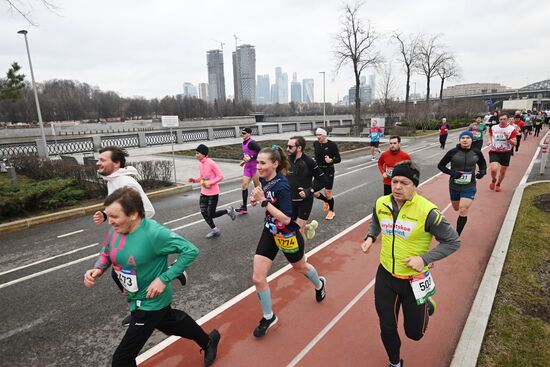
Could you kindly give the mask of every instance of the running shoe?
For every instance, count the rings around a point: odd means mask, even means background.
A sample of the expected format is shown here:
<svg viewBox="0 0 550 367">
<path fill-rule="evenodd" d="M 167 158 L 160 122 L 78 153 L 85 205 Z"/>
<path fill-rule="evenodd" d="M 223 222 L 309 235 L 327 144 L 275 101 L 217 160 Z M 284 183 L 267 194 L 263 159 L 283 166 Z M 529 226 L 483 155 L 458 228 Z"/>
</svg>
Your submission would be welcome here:
<svg viewBox="0 0 550 367">
<path fill-rule="evenodd" d="M 327 211 L 329 210 L 329 206 L 328 202 L 324 202 L 323 207 L 323 211 Z"/>
<path fill-rule="evenodd" d="M 432 297 L 429 297 L 426 302 L 428 311 L 428 315 L 431 316 L 435 313 L 437 306 L 436 302 L 435 301 Z"/>
<path fill-rule="evenodd" d="M 501 186 L 500 185 L 496 185 L 495 191 L 497 192 L 501 192 Z"/>
<path fill-rule="evenodd" d="M 273 316 L 269 319 L 262 318 L 259 323 L 259 324 L 255 329 L 253 333 L 254 336 L 260 338 L 258 337 L 263 337 L 271 327 L 275 325 L 278 321 L 278 319 L 274 313 Z"/>
<path fill-rule="evenodd" d="M 236 213 L 240 215 L 247 214 L 248 214 L 247 207 L 245 206 L 241 206 L 240 208 L 236 209 L 235 210 Z"/>
<path fill-rule="evenodd" d="M 123 319 L 121 324 L 123 325 L 121 326 L 128 327 L 130 325 L 132 317 L 131 318 L 131 314 L 128 315 Z"/>
<path fill-rule="evenodd" d="M 307 239 L 311 239 L 315 236 L 316 232 L 316 230 L 318 227 L 318 223 L 316 220 L 312 220 L 306 227 L 306 235 Z"/>
<path fill-rule="evenodd" d="M 212 229 L 206 236 L 206 238 L 212 238 L 219 237 L 221 233 L 222 232 L 218 229 Z"/>
<path fill-rule="evenodd" d="M 235 210 L 232 206 L 228 206 L 227 211 L 228 216 L 234 221 L 236 219 L 236 215 L 237 215 Z"/>
<path fill-rule="evenodd" d="M 329 210 L 325 218 L 327 220 L 332 220 L 334 218 L 335 214 L 335 212 L 330 210 Z"/>
<path fill-rule="evenodd" d="M 489 190 L 493 190 L 495 189 L 495 185 L 496 181 L 492 181 L 494 182 L 491 182 L 489 188 L 491 189 Z"/>
<path fill-rule="evenodd" d="M 316 301 L 319 302 L 323 301 L 325 299 L 326 295 L 326 281 L 325 277 L 320 276 L 319 278 L 320 282 L 321 280 L 322 286 L 320 289 L 316 289 L 315 291 L 316 297 Z"/>
<path fill-rule="evenodd" d="M 398 365 L 395 365 L 390 362 L 388 366 L 389 367 L 397 367 L 395 366 L 403 367 L 404 365 L 403 359 L 401 359 Z"/>
<path fill-rule="evenodd" d="M 217 352 L 217 347 L 219 342 L 221 338 L 221 336 L 218 330 L 214 329 L 209 335 L 209 339 L 210 339 L 208 346 L 204 351 L 204 366 L 207 367 L 211 365 L 212 365 L 216 358 Z"/>
<path fill-rule="evenodd" d="M 182 286 L 185 286 L 187 283 L 187 274 L 185 270 L 183 273 L 178 276 L 177 277 L 177 278 L 180 282 Z"/>
</svg>

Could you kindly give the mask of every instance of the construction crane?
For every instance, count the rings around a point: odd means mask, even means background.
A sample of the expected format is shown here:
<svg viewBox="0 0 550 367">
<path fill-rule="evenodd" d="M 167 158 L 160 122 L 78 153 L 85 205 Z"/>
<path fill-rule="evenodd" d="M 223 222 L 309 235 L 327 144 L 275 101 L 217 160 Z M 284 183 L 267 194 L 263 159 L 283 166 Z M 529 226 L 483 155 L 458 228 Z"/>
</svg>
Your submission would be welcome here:
<svg viewBox="0 0 550 367">
<path fill-rule="evenodd" d="M 222 53 L 223 53 L 223 47 L 225 44 L 226 43 L 213 39 L 211 40 L 220 44 Z"/>
</svg>

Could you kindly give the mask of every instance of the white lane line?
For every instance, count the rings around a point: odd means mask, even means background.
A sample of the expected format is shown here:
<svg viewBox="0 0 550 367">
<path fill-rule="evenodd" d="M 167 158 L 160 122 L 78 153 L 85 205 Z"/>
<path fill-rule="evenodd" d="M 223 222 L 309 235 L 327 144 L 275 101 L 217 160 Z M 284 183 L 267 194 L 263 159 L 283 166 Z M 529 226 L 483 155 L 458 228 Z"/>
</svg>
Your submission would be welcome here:
<svg viewBox="0 0 550 367">
<path fill-rule="evenodd" d="M 0 276 L 32 266 L 58 258 L 64 256 L 92 247 L 93 247 L 100 244 L 99 243 L 96 243 L 89 245 L 79 248 L 60 254 L 44 259 L 39 260 L 35 262 L 12 269 L 2 272 L 0 272 Z"/>
<path fill-rule="evenodd" d="M 94 254 L 86 257 L 75 260 L 68 263 L 62 264 L 55 267 L 51 268 L 20 278 L 16 279 L 6 283 L 0 284 L 0 289 L 19 283 L 24 281 L 30 279 L 52 272 L 56 270 L 64 268 L 83 261 L 93 258 L 97 258 L 99 254 Z"/>
<path fill-rule="evenodd" d="M 452 203 L 450 203 L 440 212 L 443 214 L 450 208 Z"/>
<path fill-rule="evenodd" d="M 171 224 L 172 223 L 186 219 L 197 215 L 201 215 L 201 212 L 197 212 L 186 216 L 169 221 L 163 223 L 163 225 Z M 242 202 L 242 200 L 235 200 L 237 201 L 230 202 L 219 206 L 220 208 L 228 206 L 234 204 Z"/>
<path fill-rule="evenodd" d="M 292 367 L 296 366 L 313 347 L 333 328 L 336 324 L 368 291 L 373 287 L 375 283 L 374 277 L 355 297 L 342 309 L 343 310 L 331 320 L 320 333 L 318 333 L 304 349 L 299 353 L 295 357 L 287 366 Z"/>
<path fill-rule="evenodd" d="M 193 225 L 203 222 L 205 221 L 202 219 L 201 219 L 178 227 L 173 228 L 172 231 L 176 231 Z"/>
<path fill-rule="evenodd" d="M 65 237 L 79 233 L 83 232 L 84 230 L 85 229 L 80 229 L 82 230 L 79 230 L 72 232 L 61 235 L 58 235 L 57 238 L 61 238 Z"/>
</svg>

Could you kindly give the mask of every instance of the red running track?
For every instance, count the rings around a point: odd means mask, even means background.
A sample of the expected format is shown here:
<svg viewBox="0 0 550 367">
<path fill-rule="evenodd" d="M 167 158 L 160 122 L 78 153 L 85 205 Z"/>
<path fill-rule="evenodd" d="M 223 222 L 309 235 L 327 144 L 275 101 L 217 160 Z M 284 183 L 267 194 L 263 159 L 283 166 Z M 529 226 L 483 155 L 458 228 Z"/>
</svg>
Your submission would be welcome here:
<svg viewBox="0 0 550 367">
<path fill-rule="evenodd" d="M 364 221 L 311 252 L 308 259 L 327 280 L 327 298 L 321 303 L 316 303 L 313 287 L 305 277 L 290 270 L 279 272 L 270 282 L 274 310 L 280 321 L 260 340 L 251 335 L 261 316 L 260 304 L 254 292 L 249 292 L 206 316 L 202 326 L 208 331 L 217 328 L 222 335 L 215 367 L 321 366 L 387 366 L 388 360 L 379 335 L 379 327 L 373 299 L 374 278 L 379 261 L 379 241 L 367 256 L 359 249 L 370 221 Z M 402 326 L 402 314 L 400 321 L 401 353 L 407 367 L 445 366 L 449 365 L 513 194 L 533 158 L 539 140 L 530 137 L 513 157 L 500 193 L 489 190 L 490 174 L 477 183 L 478 191 L 463 232 L 461 248 L 453 255 L 436 263 L 432 270 L 437 287 L 437 312 L 431 317 L 425 337 L 417 342 L 406 338 Z M 203 358 L 194 342 L 177 338 L 169 338 L 173 343 L 167 346 L 160 345 L 156 352 L 149 351 L 138 359 L 141 367 L 203 366 Z M 420 186 L 419 191 L 443 210 L 447 208 L 445 216 L 455 226 L 457 215 L 449 206 L 448 176 L 440 174 Z M 369 214 L 373 208 L 365 208 L 365 214 Z"/>
</svg>

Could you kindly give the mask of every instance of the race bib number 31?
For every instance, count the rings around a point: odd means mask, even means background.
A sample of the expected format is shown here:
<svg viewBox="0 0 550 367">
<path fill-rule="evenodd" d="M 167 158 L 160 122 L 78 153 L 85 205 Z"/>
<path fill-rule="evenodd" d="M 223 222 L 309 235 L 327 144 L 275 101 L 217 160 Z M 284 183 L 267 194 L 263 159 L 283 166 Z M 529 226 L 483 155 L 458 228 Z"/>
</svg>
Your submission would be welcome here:
<svg viewBox="0 0 550 367">
<path fill-rule="evenodd" d="M 460 185 L 468 184 L 471 182 L 472 178 L 472 172 L 462 172 L 462 176 L 461 177 L 454 180 L 456 184 L 462 184 Z"/>
<path fill-rule="evenodd" d="M 114 269 L 122 286 L 126 289 L 126 291 L 135 293 L 139 290 L 138 288 L 137 277 L 135 269 L 131 269 L 123 268 L 119 267 Z"/>
<path fill-rule="evenodd" d="M 409 280 L 418 306 L 425 303 L 427 299 L 435 294 L 435 284 L 431 275 L 429 271 L 428 271 L 415 277 Z"/>
<path fill-rule="evenodd" d="M 276 245 L 280 248 L 282 252 L 287 253 L 294 253 L 299 251 L 299 247 L 296 235 L 293 235 L 295 234 L 285 236 L 280 234 L 275 234 L 274 238 Z"/>
</svg>

